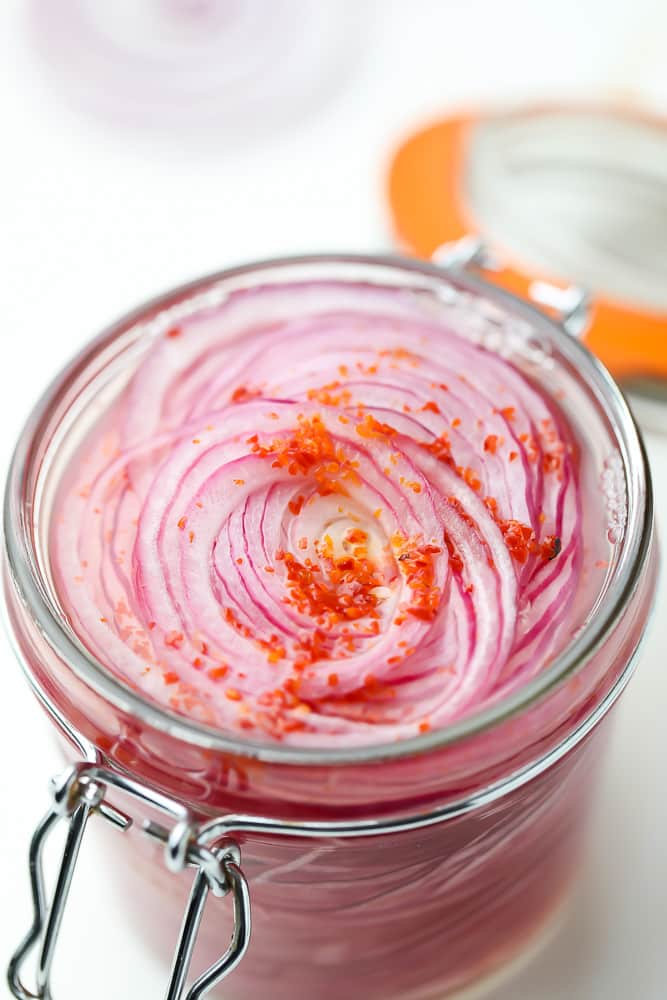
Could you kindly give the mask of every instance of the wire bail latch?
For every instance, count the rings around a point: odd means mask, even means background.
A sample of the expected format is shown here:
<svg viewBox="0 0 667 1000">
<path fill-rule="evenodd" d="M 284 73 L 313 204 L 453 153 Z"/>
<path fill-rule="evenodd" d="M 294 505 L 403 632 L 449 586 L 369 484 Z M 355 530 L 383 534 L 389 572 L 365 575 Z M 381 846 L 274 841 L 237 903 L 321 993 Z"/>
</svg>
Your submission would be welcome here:
<svg viewBox="0 0 667 1000">
<path fill-rule="evenodd" d="M 16 1000 L 52 1000 L 51 971 L 60 929 L 83 837 L 90 817 L 96 813 L 121 831 L 127 831 L 136 821 L 106 801 L 107 788 L 116 788 L 141 803 L 166 814 L 174 821 L 170 826 L 163 826 L 153 820 L 142 821 L 142 832 L 164 844 L 166 867 L 174 873 L 191 866 L 196 872 L 175 952 L 165 1000 L 200 1000 L 238 965 L 248 947 L 251 929 L 249 892 L 240 864 L 240 851 L 236 843 L 227 839 L 213 849 L 199 839 L 200 828 L 190 813 L 179 803 L 134 781 L 95 763 L 82 762 L 69 767 L 51 782 L 52 805 L 34 831 L 29 848 L 29 866 L 34 915 L 31 928 L 11 959 L 8 971 L 9 988 Z M 218 897 L 231 895 L 234 915 L 232 938 L 224 954 L 187 988 L 186 982 L 198 933 L 209 892 Z M 43 866 L 44 849 L 50 835 L 61 821 L 67 823 L 67 833 L 52 898 L 47 900 Z M 34 991 L 23 985 L 22 972 L 28 957 L 37 950 Z"/>
</svg>

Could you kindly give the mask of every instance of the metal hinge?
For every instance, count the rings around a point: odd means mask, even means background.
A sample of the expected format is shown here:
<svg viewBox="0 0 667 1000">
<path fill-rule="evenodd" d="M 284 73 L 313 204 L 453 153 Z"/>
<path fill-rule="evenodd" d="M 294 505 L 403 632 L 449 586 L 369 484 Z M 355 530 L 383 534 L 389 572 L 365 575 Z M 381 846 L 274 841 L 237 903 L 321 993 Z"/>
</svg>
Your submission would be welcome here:
<svg viewBox="0 0 667 1000">
<path fill-rule="evenodd" d="M 107 788 L 118 789 L 135 801 L 164 813 L 174 821 L 170 828 L 147 819 L 141 824 L 144 833 L 164 843 L 166 868 L 175 873 L 191 866 L 196 872 L 175 952 L 165 1000 L 199 1000 L 233 970 L 241 960 L 249 944 L 251 924 L 248 886 L 240 867 L 240 850 L 234 842 L 227 840 L 212 848 L 199 840 L 199 825 L 180 803 L 95 763 L 83 762 L 70 767 L 51 783 L 52 805 L 33 833 L 29 851 L 29 867 L 34 913 L 32 926 L 13 956 L 8 971 L 9 988 L 16 1000 L 51 1000 L 51 971 L 59 933 L 82 841 L 89 818 L 97 814 L 121 831 L 127 831 L 135 821 L 106 801 Z M 188 990 L 186 983 L 197 936 L 209 891 L 219 898 L 231 894 L 234 919 L 232 937 L 228 947 L 220 959 L 199 976 Z M 47 899 L 43 868 L 44 848 L 51 833 L 63 821 L 69 826 L 52 897 Z M 27 959 L 37 952 L 33 991 L 26 987 L 22 975 Z"/>
<path fill-rule="evenodd" d="M 537 305 L 545 307 L 553 313 L 560 326 L 570 335 L 579 339 L 589 326 L 591 313 L 591 301 L 589 293 L 583 288 L 573 285 L 562 287 L 540 280 L 534 280 L 529 284 L 528 293 L 531 301 Z M 448 269 L 476 269 L 493 272 L 502 270 L 503 265 L 498 257 L 480 237 L 473 235 L 466 235 L 458 240 L 443 244 L 435 250 L 431 258 L 435 264 Z"/>
</svg>

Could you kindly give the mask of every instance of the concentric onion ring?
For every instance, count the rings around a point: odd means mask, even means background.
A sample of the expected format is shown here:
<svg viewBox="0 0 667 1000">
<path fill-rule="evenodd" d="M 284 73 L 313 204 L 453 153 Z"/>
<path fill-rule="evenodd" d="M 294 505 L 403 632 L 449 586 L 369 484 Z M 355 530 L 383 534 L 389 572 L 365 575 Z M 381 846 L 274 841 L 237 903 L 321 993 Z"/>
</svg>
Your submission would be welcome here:
<svg viewBox="0 0 667 1000">
<path fill-rule="evenodd" d="M 221 307 L 171 329 L 153 344 L 126 391 L 88 438 L 60 498 L 52 546 L 58 587 L 74 628 L 88 648 L 126 682 L 182 714 L 248 737 L 319 746 L 393 741 L 441 726 L 511 692 L 536 674 L 564 643 L 581 567 L 581 513 L 573 438 L 560 411 L 511 363 L 414 312 L 401 315 L 390 292 L 367 292 L 363 307 L 307 308 L 318 296 L 315 287 L 236 293 Z"/>
</svg>

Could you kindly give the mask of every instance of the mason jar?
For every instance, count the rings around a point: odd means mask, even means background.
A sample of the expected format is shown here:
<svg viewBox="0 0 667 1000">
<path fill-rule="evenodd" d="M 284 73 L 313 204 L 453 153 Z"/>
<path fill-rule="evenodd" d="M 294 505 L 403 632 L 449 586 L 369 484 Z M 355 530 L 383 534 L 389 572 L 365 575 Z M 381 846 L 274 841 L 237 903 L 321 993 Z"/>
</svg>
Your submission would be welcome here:
<svg viewBox="0 0 667 1000">
<path fill-rule="evenodd" d="M 310 256 L 235 267 L 169 292 L 129 314 L 89 343 L 57 377 L 33 410 L 16 447 L 6 489 L 4 583 L 9 624 L 19 661 L 63 748 L 69 767 L 53 784 L 53 798 L 30 846 L 36 922 L 13 958 L 8 975 L 14 997 L 30 997 L 36 980 L 37 996 L 46 995 L 61 917 L 87 821 L 104 833 L 114 878 L 124 886 L 132 947 L 154 947 L 167 957 L 175 952 L 166 996 L 196 1000 L 218 984 L 225 999 L 336 1000 L 342 995 L 361 1000 L 439 1000 L 495 980 L 538 946 L 563 913 L 581 861 L 587 820 L 604 753 L 611 710 L 631 676 L 653 600 L 657 565 L 650 476 L 641 438 L 622 395 L 607 372 L 570 331 L 573 317 L 551 317 L 465 268 L 374 256 Z M 585 570 L 577 596 L 578 625 L 564 649 L 518 690 L 455 722 L 411 738 L 379 745 L 308 748 L 228 734 L 155 702 L 98 661 L 80 640 L 63 606 L 49 544 L 57 491 L 87 434 L 126 386 L 153 342 L 182 319 L 211 313 L 245 296 L 265 324 L 286 317 L 307 319 L 344 301 L 346 309 L 367 309 L 368 290 L 395 291 L 394 309 L 415 311 L 508 358 L 550 397 L 557 398 L 576 435 L 584 506 Z M 63 823 L 69 830 L 54 895 L 48 897 L 41 874 L 41 854 L 51 831 Z"/>
</svg>

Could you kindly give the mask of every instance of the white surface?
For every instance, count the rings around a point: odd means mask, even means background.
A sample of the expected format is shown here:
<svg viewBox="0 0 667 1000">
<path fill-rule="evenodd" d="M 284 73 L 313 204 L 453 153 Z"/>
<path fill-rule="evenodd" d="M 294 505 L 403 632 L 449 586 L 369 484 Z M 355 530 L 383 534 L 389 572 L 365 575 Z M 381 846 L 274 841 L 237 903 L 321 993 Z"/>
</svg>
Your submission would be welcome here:
<svg viewBox="0 0 667 1000">
<path fill-rule="evenodd" d="M 279 253 L 324 249 L 378 249 L 389 243 L 381 186 L 388 150 L 412 123 L 476 99 L 626 94 L 667 110 L 667 73 L 658 39 L 665 36 L 667 10 L 660 0 L 633 2 L 631 17 L 623 0 L 562 0 L 554 5 L 526 0 L 383 1 L 377 5 L 364 58 L 318 113 L 262 137 L 219 135 L 207 142 L 140 136 L 69 110 L 52 87 L 42 81 L 22 31 L 19 0 L 4 0 L 0 10 L 1 137 L 0 238 L 3 250 L 0 389 L 2 459 L 6 457 L 26 409 L 52 373 L 83 340 L 128 307 L 175 283 L 235 261 Z M 664 740 L 667 693 L 667 580 L 663 577 L 658 614 L 638 673 L 623 701 L 596 819 L 593 847 L 573 915 L 555 942 L 513 982 L 495 994 L 495 1000 L 661 1000 L 667 995 L 667 855 L 663 847 L 667 815 L 667 757 Z M 30 921 L 25 863 L 28 832 L 46 804 L 45 779 L 58 765 L 46 724 L 31 699 L 3 638 L 0 859 L 3 879 L 0 907 L 0 957 L 2 964 Z M 105 881 L 104 859 L 93 839 L 84 849 L 58 964 L 55 996 L 72 1000 L 94 997 L 160 999 L 165 972 L 127 936 L 122 906 Z M 667 437 L 649 439 L 663 537 L 667 532 Z M 339 0 L 341 12 L 352 20 L 360 0 Z M 107 908 L 96 917 L 94 891 Z"/>
</svg>

